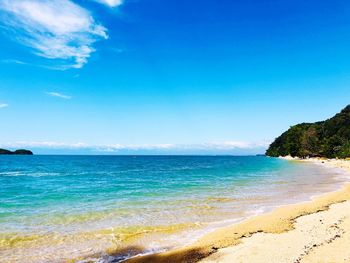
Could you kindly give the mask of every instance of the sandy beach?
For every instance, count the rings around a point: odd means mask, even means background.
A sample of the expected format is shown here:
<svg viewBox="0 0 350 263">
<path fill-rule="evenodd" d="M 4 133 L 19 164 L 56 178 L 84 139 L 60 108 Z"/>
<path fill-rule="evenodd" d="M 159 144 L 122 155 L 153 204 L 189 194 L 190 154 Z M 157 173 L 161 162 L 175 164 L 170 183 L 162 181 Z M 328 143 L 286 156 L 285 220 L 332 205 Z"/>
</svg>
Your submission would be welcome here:
<svg viewBox="0 0 350 263">
<path fill-rule="evenodd" d="M 350 262 L 350 184 L 346 184 L 340 190 L 319 196 L 307 202 L 280 207 L 269 213 L 254 217 L 237 224 L 219 229 L 202 237 L 195 244 L 183 248 L 163 253 L 130 259 L 126 262 L 201 262 L 205 263 L 224 262 L 334 262 Z M 350 161 L 344 160 L 333 160 L 317 159 L 299 160 L 293 159 L 290 161 L 304 161 L 318 163 L 325 166 L 341 168 L 350 173 Z"/>
<path fill-rule="evenodd" d="M 349 89 L 350 1 L 302 0 L 240 0 L 202 1 L 146 0 L 0 0 L 0 117 L 2 125 L 0 132 L 0 263 L 325 263 L 350 262 L 350 94 Z"/>
</svg>

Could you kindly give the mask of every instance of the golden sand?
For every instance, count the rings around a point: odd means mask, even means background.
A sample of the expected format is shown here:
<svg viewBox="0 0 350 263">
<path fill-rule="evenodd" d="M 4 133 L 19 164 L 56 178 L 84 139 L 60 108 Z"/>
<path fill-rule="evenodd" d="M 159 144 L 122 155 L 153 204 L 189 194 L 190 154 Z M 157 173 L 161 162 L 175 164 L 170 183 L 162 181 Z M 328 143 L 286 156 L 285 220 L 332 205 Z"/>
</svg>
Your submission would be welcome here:
<svg viewBox="0 0 350 263">
<path fill-rule="evenodd" d="M 323 195 L 307 202 L 280 207 L 269 213 L 251 218 L 243 222 L 219 229 L 206 235 L 190 246 L 168 252 L 134 258 L 127 261 L 132 263 L 147 262 L 151 263 L 164 262 L 201 262 L 205 263 L 224 262 L 279 262 L 350 262 L 350 184 L 346 184 L 341 190 Z M 343 168 L 350 172 L 350 161 L 340 160 L 311 159 L 306 161 L 314 162 L 333 167 Z"/>
</svg>

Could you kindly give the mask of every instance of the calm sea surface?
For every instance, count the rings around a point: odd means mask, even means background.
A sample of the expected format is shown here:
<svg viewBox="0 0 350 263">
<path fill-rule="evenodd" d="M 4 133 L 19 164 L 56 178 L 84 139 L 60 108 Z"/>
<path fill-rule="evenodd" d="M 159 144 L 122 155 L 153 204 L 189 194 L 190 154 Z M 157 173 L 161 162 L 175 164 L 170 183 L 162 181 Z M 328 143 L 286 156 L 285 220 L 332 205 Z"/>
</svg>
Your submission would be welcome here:
<svg viewBox="0 0 350 263">
<path fill-rule="evenodd" d="M 285 161 L 276 158 L 256 157 L 206 156 L 0 156 L 0 262 L 65 262 L 72 259 L 82 262 L 117 262 L 134 255 L 166 250 L 191 242 L 205 233 L 214 229 L 272 209 L 277 206 L 307 200 L 312 196 L 336 189 L 349 178 L 342 171 L 334 169 L 326 169 L 318 165 Z"/>
</svg>

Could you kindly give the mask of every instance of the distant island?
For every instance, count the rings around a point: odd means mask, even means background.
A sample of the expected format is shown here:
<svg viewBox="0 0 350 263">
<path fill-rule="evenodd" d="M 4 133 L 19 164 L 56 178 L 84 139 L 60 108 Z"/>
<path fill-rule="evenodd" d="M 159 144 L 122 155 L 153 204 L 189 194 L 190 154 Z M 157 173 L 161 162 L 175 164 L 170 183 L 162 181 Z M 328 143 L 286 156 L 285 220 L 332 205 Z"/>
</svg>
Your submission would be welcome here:
<svg viewBox="0 0 350 263">
<path fill-rule="evenodd" d="M 350 104 L 339 113 L 327 120 L 314 123 L 304 123 L 293 126 L 276 139 L 269 147 L 265 154 L 272 157 L 284 156 L 301 157 L 299 158 L 314 157 L 339 158 L 345 158 L 350 157 Z"/>
<path fill-rule="evenodd" d="M 29 150 L 21 149 L 20 149 L 13 151 L 8 150 L 4 149 L 0 149 L 0 155 L 33 155 L 33 152 Z"/>
</svg>

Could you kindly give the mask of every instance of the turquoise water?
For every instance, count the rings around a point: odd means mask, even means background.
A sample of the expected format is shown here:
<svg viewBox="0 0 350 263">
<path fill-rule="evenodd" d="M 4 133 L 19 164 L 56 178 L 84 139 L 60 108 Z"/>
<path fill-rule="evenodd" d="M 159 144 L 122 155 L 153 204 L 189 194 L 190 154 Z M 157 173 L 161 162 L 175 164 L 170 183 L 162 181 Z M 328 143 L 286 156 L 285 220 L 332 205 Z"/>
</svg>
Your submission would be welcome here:
<svg viewBox="0 0 350 263">
<path fill-rule="evenodd" d="M 91 261 L 102 262 L 117 262 L 126 257 L 141 253 L 147 253 L 169 249 L 194 240 L 205 233 L 217 227 L 232 223 L 262 212 L 270 210 L 275 206 L 306 200 L 314 195 L 333 190 L 348 179 L 340 170 L 325 169 L 317 165 L 298 163 L 272 158 L 260 157 L 202 156 L 0 156 L 0 262 L 41 262 L 64 262 L 68 260 L 78 261 L 87 258 Z"/>
</svg>

